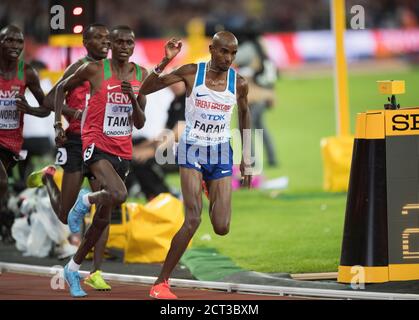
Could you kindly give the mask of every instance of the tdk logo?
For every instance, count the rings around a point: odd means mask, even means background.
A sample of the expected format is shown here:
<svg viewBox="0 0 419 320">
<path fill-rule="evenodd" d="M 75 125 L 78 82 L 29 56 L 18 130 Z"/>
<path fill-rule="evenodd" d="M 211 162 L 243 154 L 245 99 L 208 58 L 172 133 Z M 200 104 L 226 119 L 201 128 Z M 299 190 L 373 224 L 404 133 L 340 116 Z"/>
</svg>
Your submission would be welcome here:
<svg viewBox="0 0 419 320">
<path fill-rule="evenodd" d="M 116 105 L 112 107 L 112 111 L 115 112 L 123 113 L 127 113 L 132 111 L 132 106 L 126 105 Z"/>
<path fill-rule="evenodd" d="M 212 121 L 224 121 L 225 119 L 225 115 L 221 114 L 222 115 L 206 114 L 202 113 L 201 116 L 202 119 L 206 119 Z"/>
<path fill-rule="evenodd" d="M 225 120 L 225 115 L 215 115 L 209 114 L 208 116 L 208 120 L 212 120 L 216 121 Z"/>
</svg>

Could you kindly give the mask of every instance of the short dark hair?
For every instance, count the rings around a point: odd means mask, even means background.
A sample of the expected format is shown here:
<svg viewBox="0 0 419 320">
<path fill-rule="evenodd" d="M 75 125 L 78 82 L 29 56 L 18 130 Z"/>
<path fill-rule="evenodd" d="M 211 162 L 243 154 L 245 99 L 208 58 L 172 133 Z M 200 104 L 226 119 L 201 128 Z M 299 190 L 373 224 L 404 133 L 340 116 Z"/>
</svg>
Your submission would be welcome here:
<svg viewBox="0 0 419 320">
<path fill-rule="evenodd" d="M 18 27 L 14 25 L 8 25 L 4 27 L 0 30 L 0 40 L 4 40 L 3 39 L 8 31 L 17 32 L 22 33 L 23 36 L 23 34 L 22 30 Z"/>
<path fill-rule="evenodd" d="M 89 39 L 90 37 L 90 33 L 91 29 L 95 28 L 96 27 L 102 27 L 107 28 L 104 24 L 98 23 L 91 23 L 93 24 L 89 24 L 83 31 L 82 36 L 83 34 L 83 39 Z"/>
<path fill-rule="evenodd" d="M 111 32 L 110 30 L 111 35 L 116 31 L 124 31 L 133 33 L 135 37 L 135 34 L 132 28 L 126 25 L 116 25 L 118 26 L 114 26 L 111 30 Z"/>
<path fill-rule="evenodd" d="M 134 32 L 131 27 L 130 27 L 126 25 L 119 25 L 112 27 L 111 32 L 118 30 L 126 31 L 130 32 Z"/>
</svg>

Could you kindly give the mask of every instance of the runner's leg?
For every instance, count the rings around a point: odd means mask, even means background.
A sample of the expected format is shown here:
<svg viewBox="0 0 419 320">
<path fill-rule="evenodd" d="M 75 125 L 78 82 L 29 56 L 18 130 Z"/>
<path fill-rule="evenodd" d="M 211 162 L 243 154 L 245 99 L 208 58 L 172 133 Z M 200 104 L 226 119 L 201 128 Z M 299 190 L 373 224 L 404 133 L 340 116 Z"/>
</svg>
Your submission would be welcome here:
<svg viewBox="0 0 419 320">
<path fill-rule="evenodd" d="M 88 197 L 90 203 L 95 204 L 97 208 L 91 225 L 87 231 L 78 250 L 73 259 L 76 264 L 81 264 L 90 250 L 97 242 L 106 228 L 109 224 L 110 220 L 111 211 L 113 207 L 121 205 L 126 199 L 127 195 L 127 191 L 124 183 L 108 160 L 101 159 L 91 164 L 89 168 L 97 180 L 103 190 L 91 193 Z"/>
<path fill-rule="evenodd" d="M 213 180 L 209 180 L 207 183 L 209 190 L 209 197 L 210 201 L 209 212 L 210 217 L 213 227 L 215 233 L 219 235 L 226 235 L 229 231 L 231 216 L 231 203 L 232 187 L 231 176 L 227 176 L 222 178 Z"/>
<path fill-rule="evenodd" d="M 109 224 L 102 233 L 102 234 L 98 241 L 95 245 L 94 248 L 93 261 L 91 273 L 93 273 L 98 270 L 101 270 L 101 266 L 104 259 L 104 256 L 107 242 L 109 235 Z M 90 179 L 89 182 L 92 190 L 95 191 L 99 191 L 100 189 L 100 185 L 96 179 Z"/>
<path fill-rule="evenodd" d="M 83 176 L 81 171 L 72 172 L 68 172 L 64 171 L 62 182 L 62 191 L 60 191 L 53 178 L 53 176 L 49 175 L 43 175 L 43 182 L 47 189 L 52 207 L 57 216 L 62 223 L 67 224 L 67 220 L 68 214 L 74 204 L 76 200 L 83 181 Z M 65 195 L 64 197 L 61 195 Z"/>
<path fill-rule="evenodd" d="M 170 248 L 162 268 L 161 272 L 156 281 L 155 284 L 160 283 L 168 279 L 171 273 L 180 259 L 200 224 L 201 220 L 202 202 L 202 183 L 201 185 L 202 178 L 202 174 L 196 170 L 188 168 L 180 167 L 180 174 L 182 193 L 184 196 L 185 218 L 183 225 L 172 240 Z"/>
<path fill-rule="evenodd" d="M 0 197 L 2 197 L 6 194 L 8 186 L 8 178 L 7 171 L 9 164 L 10 163 L 6 160 L 1 158 L 0 161 Z"/>
</svg>

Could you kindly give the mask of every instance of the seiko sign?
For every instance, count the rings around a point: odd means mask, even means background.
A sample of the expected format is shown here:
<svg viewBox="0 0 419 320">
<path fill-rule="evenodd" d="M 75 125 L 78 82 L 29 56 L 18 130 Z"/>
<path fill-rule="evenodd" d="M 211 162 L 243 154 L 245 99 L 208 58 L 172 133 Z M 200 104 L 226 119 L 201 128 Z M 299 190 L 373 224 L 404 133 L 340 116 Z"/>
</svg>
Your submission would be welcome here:
<svg viewBox="0 0 419 320">
<path fill-rule="evenodd" d="M 419 134 L 419 109 L 406 109 L 404 110 L 389 110 L 385 112 L 386 116 L 385 120 L 386 124 L 386 136 L 405 135 L 415 135 Z"/>
</svg>

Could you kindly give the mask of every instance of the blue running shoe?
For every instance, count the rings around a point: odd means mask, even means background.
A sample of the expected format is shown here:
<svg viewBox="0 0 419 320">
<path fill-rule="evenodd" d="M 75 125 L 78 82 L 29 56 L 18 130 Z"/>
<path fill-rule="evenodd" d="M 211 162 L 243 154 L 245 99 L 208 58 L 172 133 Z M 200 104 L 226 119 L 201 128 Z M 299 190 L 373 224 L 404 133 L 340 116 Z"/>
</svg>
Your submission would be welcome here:
<svg viewBox="0 0 419 320">
<path fill-rule="evenodd" d="M 87 296 L 87 294 L 81 287 L 80 282 L 81 278 L 78 272 L 76 271 L 70 271 L 68 268 L 68 263 L 64 268 L 64 278 L 67 283 L 69 287 L 71 296 L 77 298 L 83 297 Z"/>
<path fill-rule="evenodd" d="M 80 231 L 80 227 L 82 220 L 87 213 L 89 212 L 90 208 L 90 206 L 86 206 L 83 202 L 83 196 L 90 192 L 86 189 L 81 189 L 78 196 L 76 201 L 69 213 L 68 218 L 68 224 L 71 232 L 74 233 L 79 233 Z"/>
</svg>

